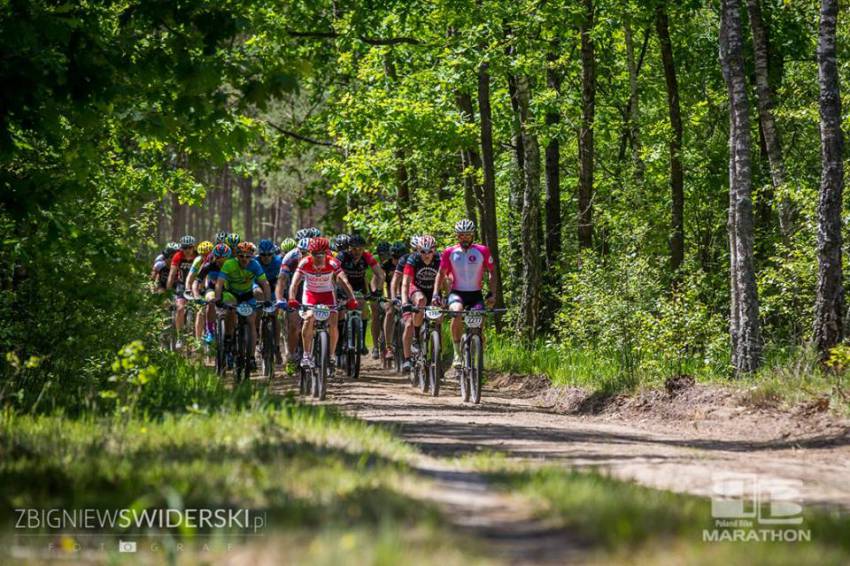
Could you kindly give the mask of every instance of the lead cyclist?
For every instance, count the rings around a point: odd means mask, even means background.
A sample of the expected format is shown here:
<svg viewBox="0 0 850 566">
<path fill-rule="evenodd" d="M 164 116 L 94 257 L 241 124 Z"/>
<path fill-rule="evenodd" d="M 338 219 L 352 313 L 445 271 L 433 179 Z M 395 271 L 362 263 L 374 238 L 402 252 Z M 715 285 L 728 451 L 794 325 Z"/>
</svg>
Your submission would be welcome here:
<svg viewBox="0 0 850 566">
<path fill-rule="evenodd" d="M 451 290 L 447 298 L 448 310 L 455 312 L 460 312 L 467 308 L 482 308 L 484 303 L 491 309 L 495 301 L 490 290 L 485 297 L 482 293 L 482 283 L 485 277 L 489 288 L 491 283 L 491 275 L 494 269 L 494 262 L 488 247 L 482 244 L 474 244 L 475 223 L 468 219 L 462 219 L 455 224 L 455 232 L 459 243 L 444 250 L 440 260 L 440 269 L 435 283 L 432 304 L 437 305 L 442 304 L 439 292 L 446 278 L 451 278 Z M 454 350 L 453 365 L 456 369 L 462 367 L 461 342 L 463 331 L 463 323 L 460 316 L 453 316 L 451 322 L 451 331 Z"/>
</svg>

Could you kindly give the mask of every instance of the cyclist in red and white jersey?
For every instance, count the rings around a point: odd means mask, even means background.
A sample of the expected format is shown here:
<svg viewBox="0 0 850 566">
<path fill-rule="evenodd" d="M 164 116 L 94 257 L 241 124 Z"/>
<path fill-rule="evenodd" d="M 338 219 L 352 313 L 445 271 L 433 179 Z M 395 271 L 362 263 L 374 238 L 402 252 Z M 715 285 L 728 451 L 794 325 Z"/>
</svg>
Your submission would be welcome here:
<svg viewBox="0 0 850 566">
<path fill-rule="evenodd" d="M 329 256 L 329 243 L 326 238 L 319 237 L 310 239 L 308 249 L 310 256 L 301 259 L 289 286 L 288 301 L 290 308 L 298 308 L 301 303 L 295 298 L 301 281 L 304 281 L 303 292 L 301 300 L 302 304 L 314 306 L 319 305 L 336 306 L 336 284 L 340 285 L 346 292 L 349 298 L 345 306 L 350 309 L 357 309 L 358 303 L 354 296 L 354 291 L 336 259 Z M 302 315 L 304 321 L 302 330 L 303 356 L 300 365 L 305 368 L 315 367 L 312 356 L 312 350 L 314 331 L 314 320 L 312 311 L 307 310 Z M 330 339 L 330 353 L 335 352 L 338 335 L 337 321 L 338 313 L 332 311 L 328 323 Z M 333 374 L 335 360 L 333 354 L 330 354 L 330 369 Z"/>
<path fill-rule="evenodd" d="M 458 312 L 468 308 L 482 308 L 484 303 L 491 308 L 494 302 L 492 292 L 488 292 L 486 298 L 482 293 L 482 282 L 486 278 L 489 288 L 491 275 L 494 269 L 494 261 L 487 246 L 473 243 L 475 228 L 475 223 L 468 219 L 462 219 L 455 224 L 455 231 L 459 243 L 444 250 L 440 260 L 440 270 L 435 283 L 432 303 L 436 305 L 442 304 L 439 292 L 446 277 L 451 279 L 451 289 L 447 301 L 449 310 Z M 460 316 L 454 316 L 451 322 L 451 330 L 454 349 L 453 367 L 458 368 L 462 366 L 460 342 L 463 334 L 463 324 Z"/>
</svg>

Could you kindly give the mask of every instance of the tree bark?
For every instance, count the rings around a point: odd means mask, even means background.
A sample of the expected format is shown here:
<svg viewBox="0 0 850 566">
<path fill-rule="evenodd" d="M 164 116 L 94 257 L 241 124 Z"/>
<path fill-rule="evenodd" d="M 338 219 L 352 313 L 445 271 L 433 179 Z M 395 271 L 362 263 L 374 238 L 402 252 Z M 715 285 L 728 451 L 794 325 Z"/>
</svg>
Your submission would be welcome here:
<svg viewBox="0 0 850 566">
<path fill-rule="evenodd" d="M 635 182 L 639 191 L 643 187 L 645 175 L 645 165 L 642 158 L 638 124 L 639 118 L 639 103 L 638 80 L 639 64 L 635 59 L 632 30 L 630 19 L 626 15 L 624 23 L 624 32 L 627 55 L 627 64 L 629 76 L 629 98 L 626 121 L 626 129 L 630 143 Z M 646 48 L 648 37 L 648 32 L 644 37 L 641 53 L 641 61 Z"/>
<path fill-rule="evenodd" d="M 220 210 L 221 216 L 221 229 L 229 232 L 233 231 L 232 215 L 233 211 L 233 187 L 232 178 L 229 165 L 224 165 L 222 175 L 222 201 Z"/>
<path fill-rule="evenodd" d="M 521 246 L 521 237 L 519 233 L 520 221 L 517 212 L 521 210 L 524 190 L 525 153 L 523 136 L 519 119 L 520 111 L 517 99 L 516 76 L 508 74 L 507 79 L 509 95 L 513 112 L 512 117 L 513 151 L 516 174 L 511 176 L 508 199 L 508 221 L 507 230 L 509 254 L 508 261 L 512 281 L 516 284 L 520 280 L 522 272 L 522 265 L 520 256 L 518 251 Z"/>
<path fill-rule="evenodd" d="M 836 50 L 836 32 L 838 13 L 838 0 L 821 0 L 819 35 L 817 51 L 818 67 L 822 172 L 817 212 L 818 220 L 817 250 L 818 260 L 818 276 L 816 294 L 814 332 L 814 342 L 822 358 L 828 356 L 829 350 L 843 339 L 844 290 L 843 283 L 841 217 L 843 185 L 843 137 L 841 127 L 841 107 Z"/>
<path fill-rule="evenodd" d="M 582 105 L 582 120 L 579 133 L 579 162 L 580 167 L 578 199 L 578 241 L 580 248 L 591 248 L 593 243 L 593 219 L 592 208 L 594 173 L 594 132 L 596 81 L 596 71 L 594 43 L 591 35 L 594 23 L 594 9 L 593 0 L 583 0 L 584 14 L 581 25 Z"/>
<path fill-rule="evenodd" d="M 664 0 L 656 5 L 655 19 L 667 89 L 668 111 L 672 134 L 669 144 L 670 158 L 671 210 L 670 266 L 672 272 L 676 272 L 684 261 L 684 200 L 683 169 L 681 157 L 683 131 L 680 108 L 678 86 L 672 47 L 669 32 L 669 22 Z"/>
<path fill-rule="evenodd" d="M 760 124 L 770 168 L 771 179 L 775 192 L 779 193 L 787 178 L 783 159 L 780 135 L 773 115 L 773 90 L 770 85 L 769 72 L 770 60 L 768 31 L 763 21 L 760 4 L 760 0 L 748 0 L 748 11 L 753 45 L 758 108 Z M 781 235 L 787 240 L 794 230 L 796 212 L 792 203 L 779 194 L 778 210 Z"/>
<path fill-rule="evenodd" d="M 522 234 L 522 273 L 521 290 L 517 331 L 524 340 L 531 341 L 536 337 L 539 326 L 540 307 L 541 265 L 540 243 L 538 239 L 540 220 L 540 155 L 537 137 L 532 130 L 532 119 L 530 113 L 530 92 L 527 76 L 517 75 L 516 90 L 520 124 L 524 145 L 524 182 L 521 220 Z"/>
<path fill-rule="evenodd" d="M 504 304 L 502 285 L 500 255 L 497 226 L 495 172 L 492 127 L 492 113 L 490 97 L 490 83 L 489 66 L 486 60 L 480 64 L 478 71 L 478 102 L 480 122 L 481 155 L 483 174 L 481 217 L 482 231 L 485 243 L 489 248 L 494 261 L 494 271 L 491 281 L 491 285 L 497 308 L 502 308 Z M 496 316 L 496 330 L 501 332 L 502 324 L 501 317 Z"/>
<path fill-rule="evenodd" d="M 477 172 L 481 170 L 482 166 L 481 158 L 476 150 L 470 147 L 465 147 L 462 152 L 463 167 L 466 172 L 464 178 L 465 193 L 464 194 L 468 217 L 477 224 L 479 216 L 484 219 L 483 202 L 483 188 L 478 181 L 478 176 Z M 467 93 L 458 92 L 456 96 L 456 102 L 462 116 L 463 121 L 470 124 L 474 123 L 474 111 L 471 96 Z"/>
<path fill-rule="evenodd" d="M 559 163 L 560 151 L 558 135 L 551 135 L 545 150 L 545 166 L 546 192 L 545 196 L 546 226 L 545 240 L 546 246 L 546 273 L 551 276 L 557 275 L 561 252 L 561 234 L 560 175 Z M 559 96 L 561 85 L 561 79 L 559 71 L 555 67 L 557 59 L 558 47 L 557 41 L 547 55 L 547 86 Z M 545 121 L 551 132 L 560 122 L 560 114 L 556 103 L 555 107 L 546 113 Z"/>
<path fill-rule="evenodd" d="M 759 310 L 753 256 L 754 246 L 749 119 L 749 106 L 742 48 L 743 42 L 739 0 L 723 0 L 721 10 L 722 18 L 720 40 L 722 70 L 728 86 L 731 119 L 730 140 L 730 201 L 734 250 L 730 256 L 735 259 L 731 269 L 734 280 L 732 292 L 736 312 L 732 318 L 737 321 L 737 328 L 732 340 L 737 347 L 733 354 L 734 368 L 737 375 L 754 372 L 760 366 L 762 345 L 760 331 Z"/>
<path fill-rule="evenodd" d="M 240 189 L 240 194 L 243 211 L 243 227 L 244 233 L 242 236 L 242 241 L 252 241 L 253 237 L 254 223 L 252 202 L 251 179 L 244 177 L 240 177 L 238 181 Z"/>
<path fill-rule="evenodd" d="M 177 241 L 185 234 L 186 226 L 186 207 L 180 203 L 176 194 L 172 193 L 172 232 L 171 230 L 172 241 Z"/>
</svg>

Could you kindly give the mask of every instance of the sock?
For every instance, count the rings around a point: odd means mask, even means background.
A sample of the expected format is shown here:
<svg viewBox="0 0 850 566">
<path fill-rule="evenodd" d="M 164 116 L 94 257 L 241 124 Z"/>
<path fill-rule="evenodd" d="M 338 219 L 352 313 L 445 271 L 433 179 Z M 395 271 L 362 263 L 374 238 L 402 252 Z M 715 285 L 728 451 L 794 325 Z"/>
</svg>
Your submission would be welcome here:
<svg viewBox="0 0 850 566">
<path fill-rule="evenodd" d="M 456 356 L 460 356 L 461 352 L 461 342 L 459 341 L 454 341 L 453 343 L 454 347 L 454 351 Z"/>
</svg>

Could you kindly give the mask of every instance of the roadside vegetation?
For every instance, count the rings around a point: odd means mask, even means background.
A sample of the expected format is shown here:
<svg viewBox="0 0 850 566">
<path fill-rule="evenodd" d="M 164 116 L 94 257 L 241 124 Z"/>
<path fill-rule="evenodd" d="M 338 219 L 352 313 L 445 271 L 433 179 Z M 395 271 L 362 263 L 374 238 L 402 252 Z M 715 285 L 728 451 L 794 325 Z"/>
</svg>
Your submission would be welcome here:
<svg viewBox="0 0 850 566">
<path fill-rule="evenodd" d="M 595 471 L 572 471 L 561 467 L 528 465 L 509 460 L 498 454 L 488 453 L 465 458 L 465 463 L 485 473 L 492 485 L 507 492 L 526 496 L 532 501 L 538 515 L 555 521 L 593 551 L 590 562 L 625 564 L 789 564 L 846 564 L 850 558 L 850 519 L 837 509 L 803 508 L 803 523 L 789 528 L 811 530 L 811 542 L 703 542 L 703 530 L 715 529 L 709 499 L 654 489 L 615 479 Z"/>
</svg>

